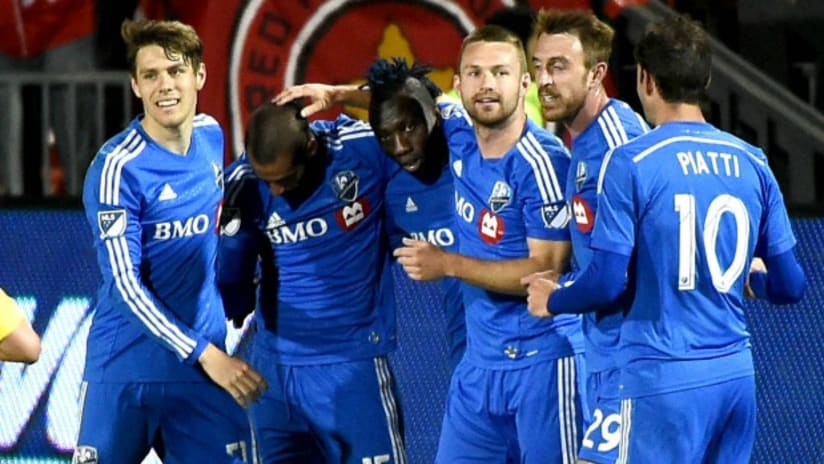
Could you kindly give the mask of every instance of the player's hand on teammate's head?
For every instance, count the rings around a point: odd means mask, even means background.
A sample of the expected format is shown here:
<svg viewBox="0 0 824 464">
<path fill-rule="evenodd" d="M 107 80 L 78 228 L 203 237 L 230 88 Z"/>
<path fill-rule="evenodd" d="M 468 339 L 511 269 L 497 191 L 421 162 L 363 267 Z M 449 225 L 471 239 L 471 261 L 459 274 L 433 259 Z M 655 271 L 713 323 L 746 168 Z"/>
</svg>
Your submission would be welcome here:
<svg viewBox="0 0 824 464">
<path fill-rule="evenodd" d="M 306 119 L 313 114 L 322 111 L 330 109 L 335 103 L 336 90 L 334 86 L 323 84 L 310 83 L 290 87 L 285 89 L 273 98 L 272 102 L 278 105 L 282 105 L 295 100 L 308 98 L 310 103 L 301 110 L 301 116 Z"/>
<path fill-rule="evenodd" d="M 225 390 L 243 407 L 247 407 L 259 398 L 262 393 L 268 386 L 261 374 L 243 360 L 228 355 L 210 343 L 203 352 L 198 360 L 206 373 L 212 380 Z"/>
<path fill-rule="evenodd" d="M 560 276 L 557 272 L 553 270 L 533 273 L 521 279 L 521 284 L 526 286 L 527 294 L 527 309 L 533 316 L 543 318 L 554 316 L 548 307 L 548 302 L 551 295 L 559 286 L 557 281 Z"/>
</svg>

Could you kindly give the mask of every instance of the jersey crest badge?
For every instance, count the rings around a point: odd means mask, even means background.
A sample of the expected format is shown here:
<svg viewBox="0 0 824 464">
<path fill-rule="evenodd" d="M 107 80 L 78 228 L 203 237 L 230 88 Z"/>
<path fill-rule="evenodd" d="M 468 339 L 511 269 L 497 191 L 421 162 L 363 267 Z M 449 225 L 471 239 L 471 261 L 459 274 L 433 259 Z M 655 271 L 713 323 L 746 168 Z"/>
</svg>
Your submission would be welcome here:
<svg viewBox="0 0 824 464">
<path fill-rule="evenodd" d="M 105 239 L 121 237 L 125 234 L 127 223 L 127 218 L 125 209 L 117 209 L 119 210 L 99 211 L 98 214 L 98 223 L 101 233 L 101 239 Z"/>
<path fill-rule="evenodd" d="M 350 170 L 346 170 L 335 174 L 331 182 L 331 186 L 337 198 L 348 203 L 353 202 L 358 197 L 359 187 L 359 179 L 356 173 Z"/>
<path fill-rule="evenodd" d="M 585 161 L 579 161 L 576 168 L 576 174 L 575 181 L 576 191 L 580 192 L 586 180 L 587 176 L 587 169 Z"/>
<path fill-rule="evenodd" d="M 511 203 L 512 195 L 512 188 L 506 183 L 502 181 L 497 181 L 494 185 L 490 196 L 488 202 L 490 209 L 494 215 L 498 213 Z"/>
</svg>

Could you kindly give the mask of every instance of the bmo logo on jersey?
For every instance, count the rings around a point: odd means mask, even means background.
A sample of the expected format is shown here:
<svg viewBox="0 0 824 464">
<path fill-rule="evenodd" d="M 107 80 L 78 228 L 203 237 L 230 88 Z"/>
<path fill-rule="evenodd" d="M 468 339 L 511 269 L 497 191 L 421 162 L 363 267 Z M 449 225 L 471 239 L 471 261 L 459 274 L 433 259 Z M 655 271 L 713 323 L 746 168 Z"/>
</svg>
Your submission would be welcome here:
<svg viewBox="0 0 824 464">
<path fill-rule="evenodd" d="M 488 210 L 484 209 L 481 212 L 478 223 L 478 229 L 481 239 L 485 242 L 492 245 L 498 244 L 501 240 L 504 234 L 504 222 L 502 218 Z"/>
<path fill-rule="evenodd" d="M 294 224 L 275 225 L 278 221 L 273 221 L 271 217 L 265 231 L 266 235 L 272 244 L 278 245 L 285 244 L 296 243 L 325 235 L 328 230 L 328 223 L 322 218 L 315 218 Z M 273 213 L 273 217 L 277 215 L 277 213 Z"/>
<path fill-rule="evenodd" d="M 339 226 L 345 231 L 349 232 L 368 216 L 371 211 L 371 206 L 367 199 L 363 197 L 353 202 L 348 204 L 336 211 L 336 220 Z"/>
<path fill-rule="evenodd" d="M 455 202 L 456 212 L 458 216 L 468 223 L 472 223 L 474 219 L 475 215 L 475 209 L 473 205 L 468 201 L 456 192 L 455 193 Z"/>
<path fill-rule="evenodd" d="M 158 240 L 167 240 L 181 238 L 191 237 L 195 235 L 201 235 L 210 230 L 210 217 L 204 213 L 196 216 L 190 217 L 182 221 L 178 220 L 167 222 L 160 222 L 154 225 L 154 230 L 153 239 Z"/>
<path fill-rule="evenodd" d="M 453 232 L 448 228 L 441 228 L 437 229 L 431 229 L 427 231 L 419 232 L 412 232 L 409 234 L 411 238 L 423 241 L 427 241 L 432 244 L 441 247 L 449 247 L 455 245 L 455 240 Z"/>
</svg>

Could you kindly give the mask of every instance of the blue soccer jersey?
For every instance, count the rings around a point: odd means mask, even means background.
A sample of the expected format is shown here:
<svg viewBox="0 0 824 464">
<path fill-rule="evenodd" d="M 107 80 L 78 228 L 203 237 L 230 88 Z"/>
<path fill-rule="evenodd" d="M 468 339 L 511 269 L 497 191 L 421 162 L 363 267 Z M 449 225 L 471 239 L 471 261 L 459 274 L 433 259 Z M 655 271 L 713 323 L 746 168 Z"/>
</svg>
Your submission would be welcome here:
<svg viewBox="0 0 824 464">
<path fill-rule="evenodd" d="M 505 260 L 526 258 L 529 254 L 527 239 L 569 241 L 569 213 L 563 193 L 569 162 L 569 153 L 557 137 L 529 122 L 521 138 L 506 155 L 499 159 L 483 159 L 473 129 L 462 108 L 446 104 L 441 107 L 445 130 L 450 147 L 450 165 L 454 178 L 457 240 L 460 254 L 483 260 Z M 500 294 L 467 284 L 462 284 L 467 326 L 467 351 L 465 359 L 476 366 L 491 369 L 515 369 L 537 362 L 571 355 L 581 351 L 580 318 L 572 314 L 544 319 L 536 318 L 527 313 L 525 297 Z"/>
<path fill-rule="evenodd" d="M 650 130 L 642 117 L 632 110 L 630 106 L 619 100 L 611 99 L 593 122 L 572 141 L 570 171 L 567 177 L 565 193 L 573 214 L 570 230 L 571 241 L 573 248 L 573 270 L 585 270 L 591 260 L 590 236 L 597 214 L 597 181 L 604 157 L 608 151 Z M 616 308 L 583 314 L 583 332 L 586 343 L 585 348 L 587 368 L 589 372 L 597 372 L 616 367 L 616 350 L 618 345 L 622 308 Z"/>
<path fill-rule="evenodd" d="M 208 380 L 203 371 L 193 365 L 209 341 L 222 349 L 226 333 L 223 306 L 215 282 L 215 264 L 218 241 L 216 221 L 223 195 L 223 133 L 217 122 L 210 116 L 195 116 L 190 151 L 184 155 L 172 153 L 156 143 L 145 132 L 138 118 L 104 145 L 93 160 L 85 178 L 83 200 L 87 218 L 91 226 L 102 276 L 94 319 L 88 338 L 85 380 L 95 382 L 119 382 Z"/>
<path fill-rule="evenodd" d="M 335 121 L 320 121 L 311 124 L 311 129 L 325 149 L 318 154 L 325 157 L 325 176 L 319 187 L 303 201 L 293 202 L 285 197 L 272 195 L 267 184 L 256 177 L 245 154 L 227 169 L 226 215 L 235 218 L 224 225 L 220 253 L 220 281 L 228 289 L 241 278 L 251 285 L 250 275 L 254 273 L 262 239 L 277 268 L 277 281 L 260 287 L 257 316 L 260 330 L 255 341 L 259 348 L 277 354 L 277 363 L 298 365 L 317 364 L 365 359 L 386 354 L 396 346 L 394 297 L 387 241 L 383 227 L 385 185 L 399 168 L 381 149 L 367 124 L 342 116 Z M 240 310 L 231 307 L 233 301 L 242 304 L 246 295 L 223 294 L 230 314 Z M 275 280 L 264 271 L 266 281 Z"/>
<path fill-rule="evenodd" d="M 457 245 L 454 229 L 454 191 L 452 174 L 447 163 L 443 168 L 441 174 L 435 182 L 428 184 L 404 170 L 399 171 L 388 184 L 386 192 L 386 225 L 392 249 L 402 246 L 401 238 L 408 237 L 427 241 L 448 251 L 457 251 Z M 444 278 L 435 283 L 441 286 L 443 298 L 443 308 L 445 312 L 447 324 L 447 339 L 451 363 L 453 368 L 463 355 L 466 341 L 465 316 L 459 280 L 452 278 Z"/>
<path fill-rule="evenodd" d="M 766 257 L 783 253 L 796 245 L 780 190 L 762 151 L 706 123 L 692 122 L 670 122 L 610 152 L 605 160 L 606 166 L 600 178 L 598 215 L 592 235 L 592 247 L 634 257 L 633 301 L 621 328 L 622 381 L 626 398 L 709 385 L 753 374 L 753 369 L 749 347 L 750 339 L 743 310 L 743 289 L 753 254 Z"/>
</svg>

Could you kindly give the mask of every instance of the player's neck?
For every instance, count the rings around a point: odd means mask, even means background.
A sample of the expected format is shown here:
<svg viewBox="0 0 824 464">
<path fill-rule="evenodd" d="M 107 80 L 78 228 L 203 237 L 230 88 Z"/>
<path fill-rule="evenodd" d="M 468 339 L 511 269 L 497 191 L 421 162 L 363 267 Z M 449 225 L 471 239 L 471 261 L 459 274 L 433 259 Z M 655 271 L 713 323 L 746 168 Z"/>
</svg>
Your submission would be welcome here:
<svg viewBox="0 0 824 464">
<path fill-rule="evenodd" d="M 670 122 L 707 122 L 699 105 L 688 103 L 662 103 L 655 111 L 654 121 L 656 125 L 661 125 Z"/>
<path fill-rule="evenodd" d="M 502 158 L 507 154 L 522 136 L 526 123 L 527 117 L 523 107 L 521 105 L 509 118 L 494 126 L 483 126 L 475 122 L 475 133 L 482 157 L 488 159 Z"/>
<path fill-rule="evenodd" d="M 178 126 L 170 127 L 164 127 L 151 118 L 144 117 L 141 124 L 148 135 L 158 144 L 170 152 L 182 155 L 187 154 L 190 145 L 193 125 L 193 120 L 190 118 Z"/>
<path fill-rule="evenodd" d="M 596 119 L 609 102 L 609 98 L 603 86 L 597 88 L 592 90 L 585 99 L 583 104 L 570 123 L 565 125 L 572 139 L 576 139 L 578 135 L 589 127 Z"/>
</svg>

